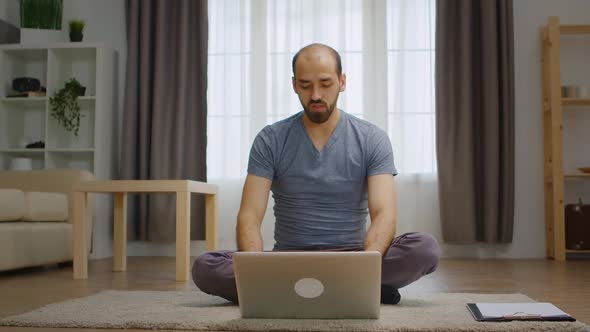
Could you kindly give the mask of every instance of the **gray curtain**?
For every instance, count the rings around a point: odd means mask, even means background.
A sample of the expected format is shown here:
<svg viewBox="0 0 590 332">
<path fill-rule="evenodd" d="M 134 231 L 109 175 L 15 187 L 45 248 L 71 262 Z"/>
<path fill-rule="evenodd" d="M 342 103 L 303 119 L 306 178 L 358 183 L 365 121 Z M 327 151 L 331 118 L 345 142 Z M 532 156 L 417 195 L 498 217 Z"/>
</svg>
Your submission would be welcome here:
<svg viewBox="0 0 590 332">
<path fill-rule="evenodd" d="M 512 242 L 514 202 L 514 97 L 512 0 L 454 0 L 439 2 L 436 9 L 436 70 L 435 74 L 436 94 L 436 131 L 440 205 L 444 241 L 451 243 L 471 243 L 476 242 L 505 243 Z"/>
<path fill-rule="evenodd" d="M 125 100 L 123 119 L 121 157 L 121 179 L 186 179 L 206 181 L 207 64 L 208 40 L 207 0 L 127 0 L 127 19 L 128 51 Z M 169 242 L 175 240 L 175 196 L 171 194 L 141 194 L 129 199 L 129 239 Z M 204 198 L 193 194 L 192 202 L 191 239 L 204 239 Z"/>
</svg>

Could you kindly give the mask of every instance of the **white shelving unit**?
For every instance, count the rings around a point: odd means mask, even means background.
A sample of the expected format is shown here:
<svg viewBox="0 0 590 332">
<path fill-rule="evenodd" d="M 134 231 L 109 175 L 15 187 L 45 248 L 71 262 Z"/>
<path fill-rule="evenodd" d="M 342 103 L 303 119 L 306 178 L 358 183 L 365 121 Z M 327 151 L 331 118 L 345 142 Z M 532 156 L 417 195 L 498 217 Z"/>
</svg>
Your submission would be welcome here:
<svg viewBox="0 0 590 332">
<path fill-rule="evenodd" d="M 114 51 L 100 43 L 51 43 L 40 45 L 28 45 L 18 44 L 0 45 L 0 169 L 9 169 L 13 158 L 31 158 L 33 169 L 52 168 L 77 168 L 87 170 L 93 173 L 97 179 L 112 179 L 115 172 L 117 132 L 114 126 L 117 106 L 117 80 L 116 55 Z M 86 89 L 85 96 L 79 98 L 82 115 L 78 137 L 67 131 L 52 118 L 49 98 L 71 78 L 76 78 Z M 101 237 L 110 232 L 112 216 L 112 202 L 108 195 L 95 195 L 94 233 Z M 12 80 L 18 77 L 31 77 L 39 79 L 48 92 L 46 97 L 13 98 L 7 96 L 15 93 L 12 88 Z M 98 241 L 95 237 L 92 244 L 93 250 L 91 258 L 109 257 L 112 246 L 110 239 Z M 25 148 L 26 143 L 44 141 L 46 147 L 38 149 Z"/>
<path fill-rule="evenodd" d="M 114 116 L 116 89 L 115 52 L 99 43 L 54 43 L 42 45 L 0 45 L 0 169 L 9 169 L 13 158 L 32 158 L 34 169 L 49 168 L 80 168 L 93 172 L 98 179 L 111 179 L 114 169 Z M 49 98 L 71 78 L 75 78 L 87 89 L 84 97 L 78 97 L 82 115 L 78 137 L 67 131 L 52 117 Z M 47 91 L 47 97 L 7 97 L 15 92 L 12 88 L 12 80 L 18 77 L 31 77 L 39 79 Z M 45 149 L 27 149 L 24 145 L 36 141 L 45 141 Z"/>
</svg>

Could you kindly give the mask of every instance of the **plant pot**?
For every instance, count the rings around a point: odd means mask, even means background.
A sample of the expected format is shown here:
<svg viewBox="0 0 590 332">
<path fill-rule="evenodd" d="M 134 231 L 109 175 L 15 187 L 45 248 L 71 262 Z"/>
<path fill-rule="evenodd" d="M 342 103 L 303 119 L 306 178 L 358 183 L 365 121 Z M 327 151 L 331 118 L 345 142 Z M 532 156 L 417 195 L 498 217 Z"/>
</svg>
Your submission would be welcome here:
<svg viewBox="0 0 590 332">
<path fill-rule="evenodd" d="M 81 86 L 78 90 L 77 94 L 80 98 L 80 96 L 85 96 L 86 87 L 85 86 Z"/>
<path fill-rule="evenodd" d="M 81 42 L 83 38 L 83 33 L 79 32 L 71 32 L 69 33 L 70 41 L 73 42 Z"/>
<path fill-rule="evenodd" d="M 60 30 L 40 29 L 22 28 L 20 30 L 20 44 L 33 44 L 53 42 L 63 42 L 68 41 L 64 31 Z"/>
</svg>

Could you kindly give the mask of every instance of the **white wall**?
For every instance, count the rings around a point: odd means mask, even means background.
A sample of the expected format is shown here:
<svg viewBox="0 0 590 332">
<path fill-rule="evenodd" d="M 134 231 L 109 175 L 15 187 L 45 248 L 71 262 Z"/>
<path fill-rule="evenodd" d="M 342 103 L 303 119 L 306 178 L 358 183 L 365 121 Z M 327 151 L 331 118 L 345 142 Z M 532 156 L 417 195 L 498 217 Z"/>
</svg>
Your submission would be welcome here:
<svg viewBox="0 0 590 332">
<path fill-rule="evenodd" d="M 0 18 L 18 27 L 19 27 L 20 23 L 19 12 L 19 7 L 18 0 L 0 0 Z"/>
</svg>

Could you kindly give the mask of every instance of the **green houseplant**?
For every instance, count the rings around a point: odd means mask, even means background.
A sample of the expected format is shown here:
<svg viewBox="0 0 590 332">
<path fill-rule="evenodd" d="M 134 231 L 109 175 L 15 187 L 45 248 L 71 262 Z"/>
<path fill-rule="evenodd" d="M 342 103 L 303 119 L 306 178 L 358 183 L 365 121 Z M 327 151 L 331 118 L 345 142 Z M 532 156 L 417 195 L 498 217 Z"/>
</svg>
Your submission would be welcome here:
<svg viewBox="0 0 590 332">
<path fill-rule="evenodd" d="M 61 30 L 62 24 L 63 0 L 20 0 L 20 20 L 21 28 L 44 29 L 57 30 Z"/>
<path fill-rule="evenodd" d="M 85 89 L 74 77 L 65 82 L 65 86 L 59 90 L 56 91 L 50 99 L 51 115 L 55 120 L 67 130 L 65 131 L 73 132 L 76 137 L 78 136 L 81 115 L 80 110 L 80 105 L 78 101 L 78 96 L 84 95 Z"/>
<path fill-rule="evenodd" d="M 69 31 L 70 41 L 73 42 L 78 42 L 82 41 L 83 37 L 83 31 L 85 26 L 85 22 L 82 20 L 73 20 L 69 21 Z"/>
</svg>

